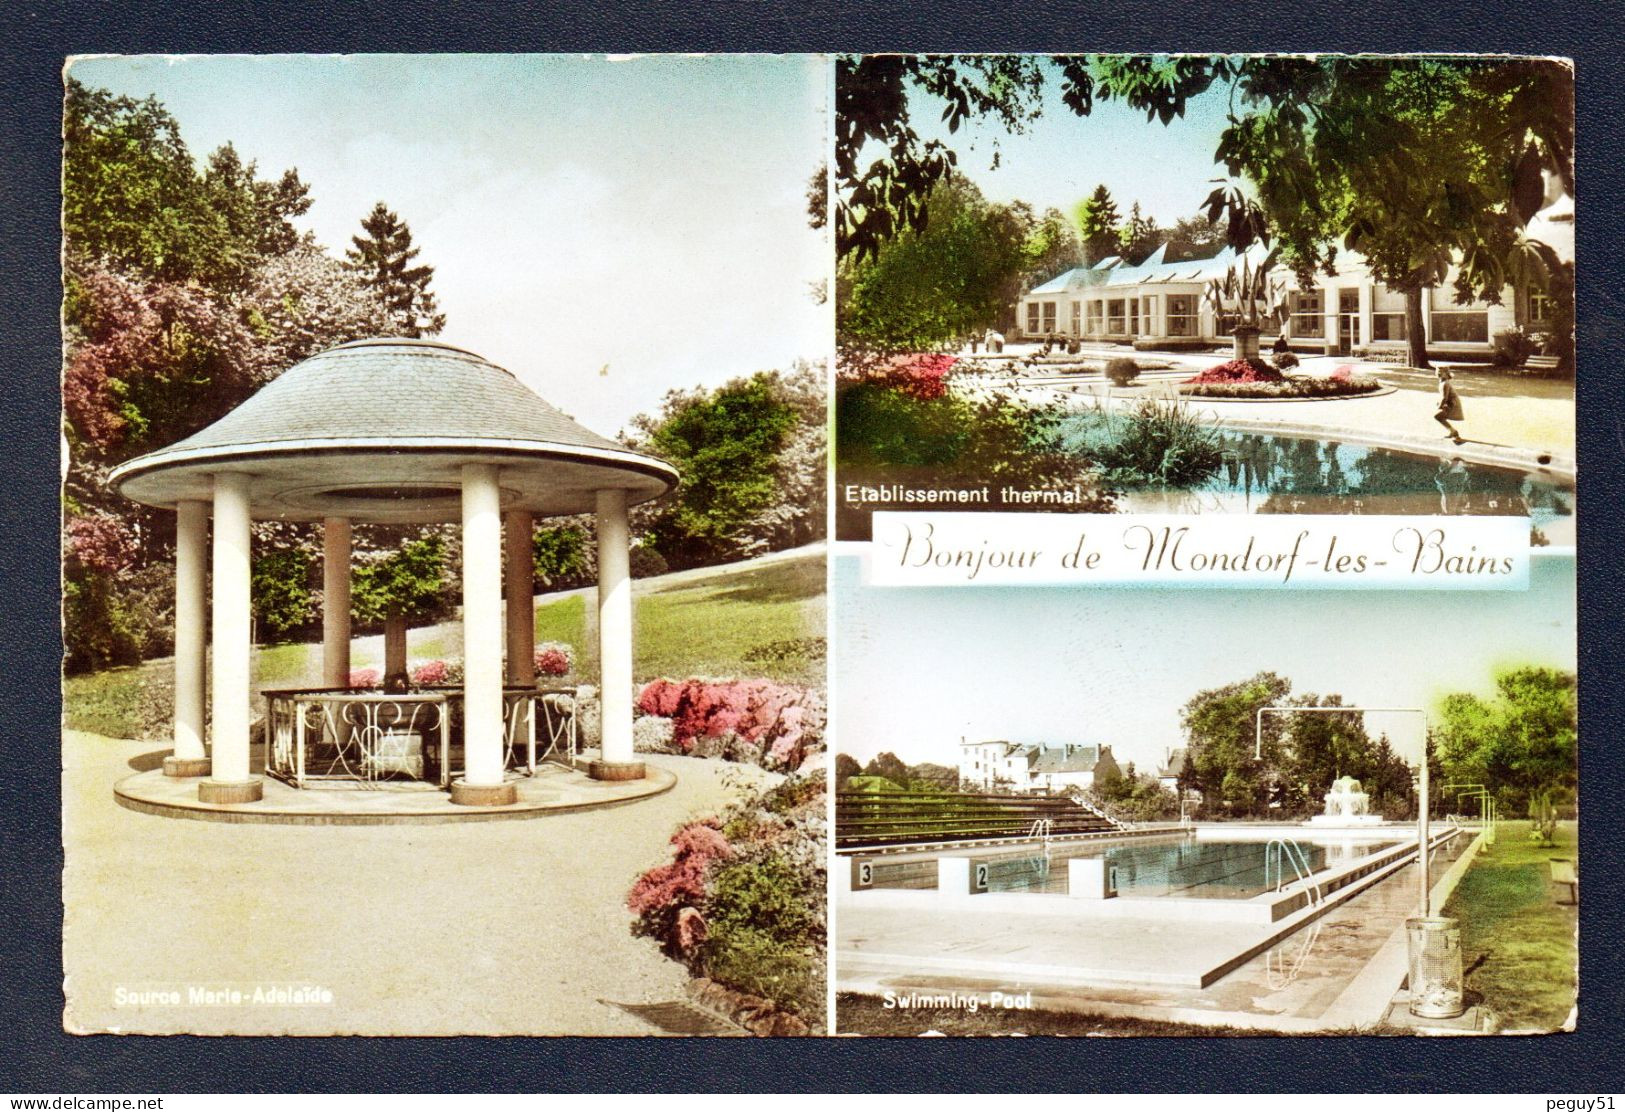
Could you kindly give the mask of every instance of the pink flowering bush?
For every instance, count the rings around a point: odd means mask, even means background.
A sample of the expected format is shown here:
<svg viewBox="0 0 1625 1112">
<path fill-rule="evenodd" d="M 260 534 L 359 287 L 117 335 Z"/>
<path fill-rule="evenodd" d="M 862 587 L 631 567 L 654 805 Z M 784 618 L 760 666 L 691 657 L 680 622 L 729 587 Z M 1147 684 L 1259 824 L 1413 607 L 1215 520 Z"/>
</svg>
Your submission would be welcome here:
<svg viewBox="0 0 1625 1112">
<path fill-rule="evenodd" d="M 638 697 L 638 708 L 642 713 L 672 719 L 672 741 L 680 752 L 728 756 L 732 759 L 747 759 L 771 769 L 795 770 L 819 746 L 823 721 L 821 699 L 809 688 L 763 679 L 716 681 L 693 679 L 678 681 L 659 679 L 647 684 Z"/>
<path fill-rule="evenodd" d="M 411 682 L 415 684 L 426 685 L 442 684 L 447 682 L 447 663 L 442 660 L 433 660 L 420 665 L 411 672 Z"/>
<path fill-rule="evenodd" d="M 673 836 L 674 860 L 644 873 L 630 892 L 627 905 L 637 916 L 632 933 L 657 938 L 668 955 L 684 963 L 692 974 L 747 996 L 731 1005 L 748 1009 L 734 1017 L 758 1035 L 802 1035 L 823 1030 L 825 957 L 827 948 L 825 776 L 821 773 L 792 778 L 736 801 L 719 817 L 685 825 Z"/>
<path fill-rule="evenodd" d="M 628 896 L 627 906 L 637 917 L 632 929 L 635 935 L 659 939 L 667 953 L 675 957 L 683 956 L 676 927 L 683 909 L 695 909 L 704 903 L 707 874 L 713 863 L 730 859 L 734 853 L 722 831 L 720 819 L 708 818 L 681 826 L 669 842 L 676 850 L 672 862 L 648 870 L 638 879 Z M 683 933 L 692 940 L 699 932 L 692 925 Z"/>
<path fill-rule="evenodd" d="M 536 674 L 543 676 L 558 676 L 567 675 L 573 667 L 572 648 L 566 643 L 550 642 L 536 647 L 534 662 Z"/>
<path fill-rule="evenodd" d="M 899 357 L 880 376 L 883 382 L 895 390 L 921 400 L 933 400 L 947 394 L 947 376 L 956 361 L 955 357 L 943 354 L 925 354 Z"/>
<path fill-rule="evenodd" d="M 376 668 L 351 669 L 347 681 L 347 686 L 351 688 L 372 688 L 378 686 L 380 674 Z"/>
</svg>

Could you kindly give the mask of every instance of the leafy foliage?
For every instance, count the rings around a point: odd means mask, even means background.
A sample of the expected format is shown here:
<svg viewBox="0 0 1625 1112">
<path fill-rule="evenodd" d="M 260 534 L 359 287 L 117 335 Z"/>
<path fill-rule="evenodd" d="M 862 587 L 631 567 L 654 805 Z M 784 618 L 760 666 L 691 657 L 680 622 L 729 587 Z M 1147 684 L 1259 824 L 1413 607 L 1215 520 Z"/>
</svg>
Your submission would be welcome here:
<svg viewBox="0 0 1625 1112">
<path fill-rule="evenodd" d="M 682 473 L 676 492 L 636 512 L 644 546 L 655 551 L 674 569 L 703 566 L 804 544 L 822 535 L 825 498 L 824 402 L 822 376 L 814 366 L 804 363 L 789 373 L 770 371 L 734 380 L 717 389 L 674 390 L 668 394 L 659 415 L 638 417 L 629 440 L 632 445 L 674 462 Z"/>
<path fill-rule="evenodd" d="M 454 604 L 454 587 L 447 573 L 446 541 L 436 533 L 428 533 L 403 543 L 397 550 L 369 558 L 359 557 L 351 573 L 351 601 L 353 617 L 357 622 L 368 625 L 382 622 L 391 615 L 400 615 L 414 623 L 445 616 Z"/>
<path fill-rule="evenodd" d="M 261 639 L 267 641 L 281 640 L 291 633 L 305 629 L 316 615 L 309 583 L 313 568 L 310 557 L 304 548 L 292 547 L 272 551 L 256 557 L 252 562 L 251 579 L 251 596 L 254 616 L 258 624 Z"/>
<path fill-rule="evenodd" d="M 1098 185 L 1089 198 L 1079 203 L 1075 212 L 1075 218 L 1082 237 L 1086 260 L 1091 265 L 1118 253 L 1120 242 L 1120 216 L 1116 203 L 1104 183 Z"/>
<path fill-rule="evenodd" d="M 1571 673 L 1544 667 L 1525 667 L 1507 670 L 1496 677 L 1496 696 L 1489 701 L 1468 693 L 1449 694 L 1442 703 L 1434 734 L 1444 769 L 1452 781 L 1481 783 L 1497 794 L 1504 809 L 1522 811 L 1550 791 L 1574 788 L 1578 774 L 1576 677 Z"/>
</svg>

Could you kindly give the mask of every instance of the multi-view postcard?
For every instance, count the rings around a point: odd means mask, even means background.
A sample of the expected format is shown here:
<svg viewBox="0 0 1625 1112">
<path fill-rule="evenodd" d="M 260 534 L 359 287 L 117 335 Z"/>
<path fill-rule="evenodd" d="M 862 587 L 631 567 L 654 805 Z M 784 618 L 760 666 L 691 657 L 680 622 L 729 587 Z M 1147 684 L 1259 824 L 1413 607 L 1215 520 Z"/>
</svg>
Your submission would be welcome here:
<svg viewBox="0 0 1625 1112">
<path fill-rule="evenodd" d="M 1578 1021 L 1573 68 L 1542 56 L 330 55 L 73 57 L 63 71 L 64 1026 L 74 1033 L 715 1036 L 1511 1034 L 1571 1030 Z"/>
</svg>

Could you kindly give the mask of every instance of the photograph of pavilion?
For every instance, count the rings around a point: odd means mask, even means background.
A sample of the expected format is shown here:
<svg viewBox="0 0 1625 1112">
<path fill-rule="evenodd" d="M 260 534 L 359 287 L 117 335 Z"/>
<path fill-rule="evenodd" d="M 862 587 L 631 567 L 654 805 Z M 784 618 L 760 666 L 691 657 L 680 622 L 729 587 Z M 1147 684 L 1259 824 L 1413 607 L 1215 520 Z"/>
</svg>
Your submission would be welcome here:
<svg viewBox="0 0 1625 1112">
<path fill-rule="evenodd" d="M 1535 543 L 1569 546 L 1575 538 L 1574 341 L 1575 223 L 1573 69 L 1564 59 L 1487 56 L 1101 55 L 855 55 L 838 57 L 835 176 L 837 381 L 836 528 L 840 540 L 868 541 L 872 511 L 952 508 L 966 512 L 1423 513 L 1530 516 Z"/>
<path fill-rule="evenodd" d="M 822 179 L 825 61 L 815 57 L 360 56 L 74 58 L 66 71 L 64 170 L 64 1024 L 71 1033 L 511 1035 L 802 1035 L 824 1031 L 825 382 L 827 241 L 807 184 Z M 627 299 L 652 270 L 674 290 L 654 303 Z"/>
<path fill-rule="evenodd" d="M 879 1035 L 1528 1034 L 1575 1028 L 1579 932 L 1577 665 L 1574 554 L 1537 554 L 1527 590 L 1482 593 L 1429 589 L 1372 592 L 872 586 L 859 549 L 834 555 L 836 792 L 833 969 L 837 1033 Z M 1042 770 L 1066 753 L 1089 757 L 1089 778 L 1046 777 Z"/>
</svg>

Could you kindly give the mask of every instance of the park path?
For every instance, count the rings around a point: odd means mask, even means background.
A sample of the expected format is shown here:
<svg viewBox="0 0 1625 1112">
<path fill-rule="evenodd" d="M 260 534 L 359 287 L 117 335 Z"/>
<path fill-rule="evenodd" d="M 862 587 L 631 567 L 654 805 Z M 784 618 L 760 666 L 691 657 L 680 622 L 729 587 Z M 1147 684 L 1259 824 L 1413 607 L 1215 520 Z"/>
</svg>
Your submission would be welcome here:
<svg viewBox="0 0 1625 1112">
<path fill-rule="evenodd" d="M 525 820 L 422 826 L 294 826 L 231 824 L 159 818 L 116 805 L 110 786 L 155 746 L 65 732 L 63 781 L 66 1026 L 76 1032 L 638 1035 L 659 1032 L 611 1003 L 658 1003 L 683 998 L 688 975 L 650 940 L 632 937 L 625 896 L 640 872 L 669 859 L 668 839 L 681 821 L 716 812 L 750 785 L 778 779 L 751 766 L 652 754 L 646 758 L 679 778 L 673 791 L 634 804 Z M 195 986 L 251 986 L 290 981 L 320 985 L 333 993 L 334 1004 L 320 1007 L 118 1007 L 117 991 L 187 991 Z"/>
</svg>

